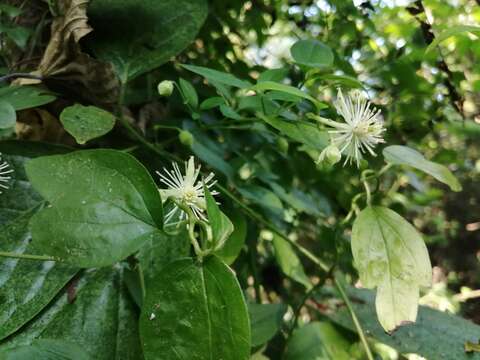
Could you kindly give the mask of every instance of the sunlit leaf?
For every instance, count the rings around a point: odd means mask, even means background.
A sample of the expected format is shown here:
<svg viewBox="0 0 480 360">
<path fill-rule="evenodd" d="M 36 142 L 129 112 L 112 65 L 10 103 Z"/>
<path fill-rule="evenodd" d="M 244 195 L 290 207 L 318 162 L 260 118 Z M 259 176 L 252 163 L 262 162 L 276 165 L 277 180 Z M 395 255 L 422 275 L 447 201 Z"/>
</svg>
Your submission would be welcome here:
<svg viewBox="0 0 480 360">
<path fill-rule="evenodd" d="M 416 320 L 418 307 L 419 291 L 421 286 L 430 286 L 432 281 L 432 271 L 427 249 L 421 237 L 413 226 L 396 213 L 390 209 L 376 206 L 364 209 L 357 217 L 353 225 L 351 244 L 355 265 L 358 270 L 361 282 L 364 287 L 371 288 L 377 287 L 376 308 L 379 321 L 385 330 L 391 332 L 400 326 Z"/>
</svg>

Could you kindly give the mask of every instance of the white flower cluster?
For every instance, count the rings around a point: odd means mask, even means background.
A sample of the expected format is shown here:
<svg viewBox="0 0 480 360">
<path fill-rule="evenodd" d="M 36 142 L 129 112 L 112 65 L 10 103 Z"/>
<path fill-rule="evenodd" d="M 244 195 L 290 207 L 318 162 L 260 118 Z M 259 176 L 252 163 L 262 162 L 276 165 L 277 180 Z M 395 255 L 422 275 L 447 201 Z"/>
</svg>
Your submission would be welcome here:
<svg viewBox="0 0 480 360">
<path fill-rule="evenodd" d="M 161 195 L 164 200 L 170 197 L 183 204 L 189 207 L 197 218 L 203 220 L 207 220 L 204 213 L 206 206 L 204 187 L 205 186 L 209 189 L 216 184 L 213 173 L 211 173 L 204 179 L 197 181 L 200 171 L 200 165 L 196 169 L 194 158 L 192 155 L 185 164 L 185 175 L 183 175 L 177 163 L 172 163 L 173 169 L 169 171 L 164 168 L 164 174 L 158 171 L 156 172 L 160 177 L 160 181 L 168 187 L 165 189 L 159 189 Z M 180 220 L 185 219 L 185 214 L 178 206 L 174 206 L 165 216 L 165 222 L 168 223 L 179 210 L 180 212 Z M 214 190 L 209 192 L 213 195 L 219 194 Z"/>
<path fill-rule="evenodd" d="M 324 123 L 333 128 L 333 130 L 329 130 L 331 144 L 320 155 L 319 162 L 329 158 L 339 160 L 338 154 L 344 154 L 346 157 L 344 164 L 355 162 L 358 168 L 362 158 L 362 154 L 367 152 L 375 156 L 374 148 L 378 144 L 384 142 L 383 133 L 385 129 L 380 110 L 371 107 L 371 102 L 367 100 L 361 92 L 357 90 L 351 91 L 345 97 L 339 88 L 334 105 L 337 111 L 343 118 L 346 122 L 339 122 L 330 120 Z"/>
<path fill-rule="evenodd" d="M 10 173 L 11 174 L 14 170 L 10 168 L 10 165 L 5 161 L 2 162 L 1 157 L 1 153 L 0 156 L 0 188 L 9 189 L 8 183 L 11 179 Z M 0 195 L 3 191 L 0 189 Z"/>
</svg>

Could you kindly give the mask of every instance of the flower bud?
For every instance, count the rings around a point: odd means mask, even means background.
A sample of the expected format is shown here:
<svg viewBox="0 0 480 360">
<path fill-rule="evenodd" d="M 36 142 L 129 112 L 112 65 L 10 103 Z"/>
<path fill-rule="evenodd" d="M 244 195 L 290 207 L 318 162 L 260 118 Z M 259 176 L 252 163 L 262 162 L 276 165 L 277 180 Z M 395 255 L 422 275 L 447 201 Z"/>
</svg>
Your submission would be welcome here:
<svg viewBox="0 0 480 360">
<path fill-rule="evenodd" d="M 194 139 L 193 135 L 188 131 L 182 130 L 179 134 L 179 139 L 182 144 L 186 146 L 190 147 L 193 145 Z"/>
<path fill-rule="evenodd" d="M 317 162 L 318 163 L 322 163 L 320 162 L 326 161 L 328 164 L 333 165 L 337 163 L 341 160 L 341 153 L 337 146 L 331 144 L 325 148 L 321 153 Z"/>
<path fill-rule="evenodd" d="M 276 140 L 276 144 L 278 148 L 282 153 L 287 154 L 289 148 L 289 144 L 287 140 L 283 137 L 278 137 Z"/>
<path fill-rule="evenodd" d="M 174 89 L 174 84 L 173 82 L 168 80 L 165 80 L 159 83 L 157 88 L 160 95 L 160 96 L 167 97 L 171 95 Z"/>
</svg>

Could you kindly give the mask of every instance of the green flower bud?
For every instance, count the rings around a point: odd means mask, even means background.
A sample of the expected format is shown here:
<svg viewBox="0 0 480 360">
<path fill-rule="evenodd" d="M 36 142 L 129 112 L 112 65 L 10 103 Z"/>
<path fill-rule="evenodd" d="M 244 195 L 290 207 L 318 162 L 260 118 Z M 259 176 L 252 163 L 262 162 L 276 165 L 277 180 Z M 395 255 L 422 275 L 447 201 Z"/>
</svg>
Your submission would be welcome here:
<svg viewBox="0 0 480 360">
<path fill-rule="evenodd" d="M 278 148 L 281 152 L 285 154 L 287 153 L 289 148 L 289 144 L 287 140 L 283 137 L 278 137 L 276 141 L 276 144 Z"/>
<path fill-rule="evenodd" d="M 173 82 L 168 80 L 165 80 L 159 83 L 157 88 L 160 95 L 161 96 L 167 97 L 171 95 L 174 89 L 174 84 Z"/>
<path fill-rule="evenodd" d="M 335 145 L 331 144 L 325 148 L 321 153 L 317 162 L 318 163 L 320 163 L 326 161 L 328 164 L 333 165 L 337 163 L 341 160 L 341 156 L 342 156 L 340 151 Z"/>
<path fill-rule="evenodd" d="M 193 145 L 194 139 L 193 135 L 188 131 L 182 130 L 179 134 L 179 139 L 182 144 L 186 146 L 190 147 Z"/>
</svg>

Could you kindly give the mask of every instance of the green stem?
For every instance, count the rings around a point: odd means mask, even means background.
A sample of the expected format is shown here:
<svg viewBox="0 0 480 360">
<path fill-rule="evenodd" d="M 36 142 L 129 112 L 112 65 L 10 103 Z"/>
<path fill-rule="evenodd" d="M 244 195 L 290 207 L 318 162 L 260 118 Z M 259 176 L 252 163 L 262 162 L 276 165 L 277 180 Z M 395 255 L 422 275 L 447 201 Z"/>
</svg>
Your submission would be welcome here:
<svg viewBox="0 0 480 360">
<path fill-rule="evenodd" d="M 285 235 L 272 224 L 246 205 L 241 202 L 235 195 L 218 183 L 217 182 L 216 188 L 226 196 L 236 203 L 246 214 L 266 227 L 292 245 L 292 246 L 318 266 L 319 268 L 325 272 L 329 272 L 330 267 L 305 248 Z M 359 332 L 360 336 L 369 360 L 373 360 L 372 354 L 360 324 L 343 289 L 336 279 L 334 277 L 334 280 L 349 310 L 358 332 Z M 122 124 L 143 144 L 147 147 L 161 156 L 176 160 L 174 156 L 160 150 L 146 140 L 132 128 L 128 122 L 120 116 Z M 194 235 L 194 230 L 195 220 L 189 224 L 189 234 L 196 253 L 200 261 L 204 255 Z"/>
<path fill-rule="evenodd" d="M 30 260 L 45 261 L 58 261 L 54 258 L 49 256 L 43 255 L 20 254 L 17 253 L 7 252 L 0 252 L 0 257 L 4 257 L 22 259 Z"/>
<path fill-rule="evenodd" d="M 322 261 L 322 260 L 318 258 L 307 249 L 297 243 L 298 242 L 293 241 L 281 231 L 277 229 L 275 225 L 266 220 L 260 215 L 243 203 L 238 199 L 228 190 L 218 183 L 214 186 L 221 192 L 232 200 L 249 216 L 258 222 L 262 224 L 267 228 L 285 240 L 293 246 L 300 252 L 321 268 L 325 272 L 329 271 L 329 266 Z"/>
<path fill-rule="evenodd" d="M 367 180 L 363 180 L 363 184 L 365 189 L 366 197 L 366 201 L 368 206 L 371 206 L 372 199 L 370 187 Z"/>
<path fill-rule="evenodd" d="M 334 278 L 334 282 L 350 313 L 352 319 L 361 341 L 367 356 L 368 360 L 374 360 L 372 353 L 366 338 L 365 334 L 349 299 L 342 286 L 338 279 Z"/>
</svg>

